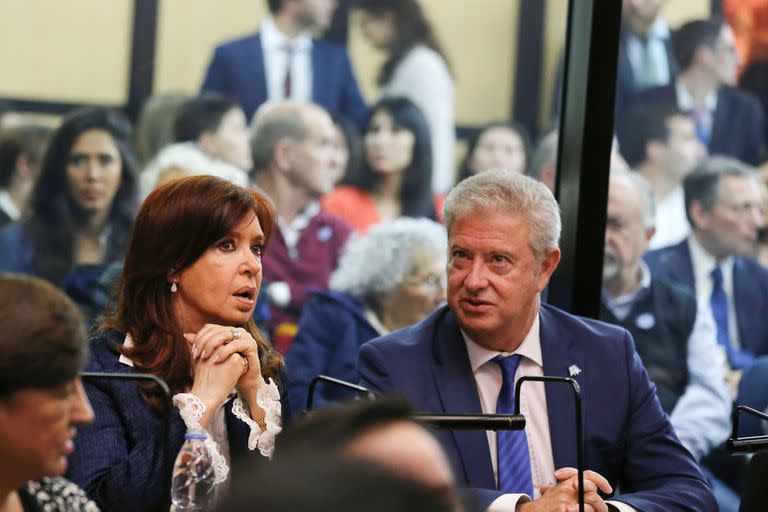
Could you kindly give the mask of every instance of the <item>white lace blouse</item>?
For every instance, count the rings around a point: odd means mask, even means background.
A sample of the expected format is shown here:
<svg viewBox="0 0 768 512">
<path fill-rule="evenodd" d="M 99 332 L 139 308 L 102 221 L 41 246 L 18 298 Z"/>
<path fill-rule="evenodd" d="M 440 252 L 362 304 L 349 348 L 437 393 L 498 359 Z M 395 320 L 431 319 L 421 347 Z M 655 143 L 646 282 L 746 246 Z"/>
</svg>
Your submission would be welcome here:
<svg viewBox="0 0 768 512">
<path fill-rule="evenodd" d="M 229 480 L 230 453 L 226 423 L 225 410 L 223 406 L 214 413 L 207 429 L 202 429 L 199 421 L 206 410 L 205 404 L 193 393 L 177 393 L 172 400 L 173 404 L 179 411 L 181 417 L 188 429 L 201 429 L 207 431 L 208 437 L 205 442 L 213 461 L 216 485 Z M 232 411 L 237 418 L 247 424 L 250 430 L 248 441 L 248 449 L 252 451 L 258 448 L 262 456 L 271 457 L 274 451 L 275 437 L 281 430 L 281 408 L 279 391 L 274 381 L 270 378 L 266 385 L 257 391 L 257 403 L 265 412 L 265 430 L 261 429 L 251 416 L 248 406 L 238 393 L 233 393 L 227 401 L 234 399 Z M 135 363 L 129 358 L 121 354 L 119 362 L 133 367 Z M 124 342 L 126 348 L 133 347 L 133 342 L 130 335 L 126 335 Z"/>
</svg>

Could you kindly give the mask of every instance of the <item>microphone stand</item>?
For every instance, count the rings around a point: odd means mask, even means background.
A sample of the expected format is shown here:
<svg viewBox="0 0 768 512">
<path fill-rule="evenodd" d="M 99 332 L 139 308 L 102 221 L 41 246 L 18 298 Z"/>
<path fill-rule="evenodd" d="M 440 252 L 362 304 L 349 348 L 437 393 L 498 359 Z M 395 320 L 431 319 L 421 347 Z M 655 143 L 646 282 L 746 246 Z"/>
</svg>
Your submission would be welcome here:
<svg viewBox="0 0 768 512">
<path fill-rule="evenodd" d="M 520 411 L 520 392 L 522 384 L 529 381 L 546 382 L 565 384 L 569 384 L 573 391 L 575 400 L 576 408 L 575 414 L 576 418 L 576 432 L 577 466 L 578 492 L 579 512 L 585 512 L 584 489 L 584 456 L 582 414 L 582 401 L 580 388 L 577 382 L 572 378 L 549 376 L 522 376 L 517 381 L 515 385 L 515 398 L 514 411 L 515 415 L 519 415 Z"/>
<path fill-rule="evenodd" d="M 483 414 L 414 414 L 410 417 L 415 421 L 431 428 L 454 430 L 522 430 L 525 426 L 525 419 L 523 415 Z M 365 395 L 367 399 L 375 399 L 376 395 L 370 389 L 346 381 L 321 374 L 312 379 L 309 386 L 306 407 L 307 413 L 313 409 L 315 391 L 318 381 L 354 391 L 361 395 Z"/>
<path fill-rule="evenodd" d="M 167 446 L 167 442 L 169 427 L 169 419 L 168 410 L 171 405 L 171 393 L 168 385 L 164 380 L 152 374 L 138 373 L 98 372 L 81 372 L 80 376 L 83 380 L 88 381 L 108 380 L 115 381 L 138 381 L 153 382 L 158 385 L 165 400 L 165 415 L 161 434 L 162 443 L 165 449 L 165 465 L 166 481 L 170 484 L 172 476 L 172 469 L 173 463 L 170 452 Z"/>
<path fill-rule="evenodd" d="M 726 442 L 726 450 L 733 455 L 751 453 L 768 448 L 768 435 L 738 437 L 740 412 L 768 421 L 768 415 L 749 407 L 742 405 L 737 405 L 732 412 L 732 435 Z"/>
<path fill-rule="evenodd" d="M 360 395 L 366 395 L 368 399 L 375 399 L 374 393 L 367 388 L 343 380 L 320 374 L 314 377 L 310 382 L 307 395 L 306 408 L 307 413 L 313 409 L 315 391 L 318 382 L 323 382 L 340 387 L 355 391 Z"/>
<path fill-rule="evenodd" d="M 584 467 L 582 413 L 582 404 L 580 387 L 574 379 L 563 377 L 541 376 L 524 376 L 517 380 L 515 387 L 514 415 L 492 414 L 416 414 L 412 415 L 413 420 L 433 428 L 460 430 L 523 430 L 526 424 L 526 418 L 520 414 L 520 390 L 523 382 L 534 381 L 568 384 L 573 389 L 576 405 L 576 430 L 578 490 L 579 512 L 584 512 Z M 359 394 L 364 395 L 369 399 L 375 399 L 375 394 L 367 388 L 325 375 L 316 375 L 309 384 L 306 412 L 312 411 L 316 385 L 320 381 L 355 391 Z"/>
</svg>

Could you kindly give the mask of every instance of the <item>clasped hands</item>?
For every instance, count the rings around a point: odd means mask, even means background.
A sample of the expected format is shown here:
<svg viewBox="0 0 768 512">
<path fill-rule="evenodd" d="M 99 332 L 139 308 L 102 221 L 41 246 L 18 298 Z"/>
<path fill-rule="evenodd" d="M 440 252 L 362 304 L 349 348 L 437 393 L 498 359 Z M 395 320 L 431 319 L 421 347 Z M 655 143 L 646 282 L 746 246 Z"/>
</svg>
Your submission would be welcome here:
<svg viewBox="0 0 768 512">
<path fill-rule="evenodd" d="M 544 485 L 540 487 L 541 497 L 535 501 L 521 504 L 516 507 L 516 512 L 578 512 L 578 486 L 577 469 L 569 467 L 557 469 L 555 476 L 559 483 L 554 485 Z M 584 480 L 585 512 L 608 512 L 609 508 L 598 493 L 598 489 L 608 495 L 614 491 L 607 480 L 599 474 L 593 471 L 584 471 Z"/>
<path fill-rule="evenodd" d="M 190 392 L 202 400 L 208 411 L 213 412 L 225 402 L 232 391 L 236 389 L 250 407 L 255 403 L 256 391 L 265 384 L 261 372 L 257 342 L 248 331 L 242 328 L 212 324 L 207 324 L 196 333 L 185 333 L 184 337 L 191 348 L 193 376 L 193 384 Z"/>
</svg>

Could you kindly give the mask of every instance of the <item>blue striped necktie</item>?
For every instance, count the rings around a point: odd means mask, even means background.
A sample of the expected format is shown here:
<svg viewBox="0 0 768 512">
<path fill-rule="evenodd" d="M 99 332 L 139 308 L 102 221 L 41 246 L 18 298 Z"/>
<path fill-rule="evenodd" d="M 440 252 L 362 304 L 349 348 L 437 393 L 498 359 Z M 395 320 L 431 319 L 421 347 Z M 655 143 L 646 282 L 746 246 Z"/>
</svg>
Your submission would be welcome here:
<svg viewBox="0 0 768 512">
<path fill-rule="evenodd" d="M 497 434 L 498 489 L 510 493 L 524 493 L 533 499 L 533 487 L 530 464 L 530 460 L 526 434 L 524 430 L 514 431 L 499 430 Z M 521 355 L 497 356 L 492 360 L 500 367 L 502 374 L 502 386 L 497 401 L 496 414 L 514 414 L 514 406 L 515 373 L 520 361 Z"/>
</svg>

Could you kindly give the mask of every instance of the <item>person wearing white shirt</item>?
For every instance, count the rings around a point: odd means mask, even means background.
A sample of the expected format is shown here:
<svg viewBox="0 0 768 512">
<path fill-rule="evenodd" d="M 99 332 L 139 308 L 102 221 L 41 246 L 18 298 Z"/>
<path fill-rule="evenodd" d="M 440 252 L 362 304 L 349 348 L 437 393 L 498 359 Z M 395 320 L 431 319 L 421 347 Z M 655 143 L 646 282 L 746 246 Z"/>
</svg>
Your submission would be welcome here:
<svg viewBox="0 0 768 512">
<path fill-rule="evenodd" d="M 678 110 L 661 106 L 655 106 L 634 111 L 630 116 L 630 124 L 634 129 L 625 136 L 624 154 L 635 170 L 648 180 L 653 190 L 656 209 L 655 233 L 650 243 L 651 248 L 663 247 L 683 240 L 691 230 L 686 215 L 681 181 L 706 157 L 707 150 L 697 137 L 694 124 L 690 117 Z"/>
<path fill-rule="evenodd" d="M 362 385 L 383 392 L 397 392 L 407 397 L 417 410 L 427 413 L 509 413 L 514 396 L 510 391 L 522 376 L 548 375 L 573 378 L 578 384 L 583 397 L 585 478 L 584 485 L 585 502 L 595 512 L 654 510 L 715 512 L 715 500 L 691 453 L 682 446 L 656 397 L 628 331 L 599 321 L 577 317 L 540 302 L 540 295 L 559 262 L 560 213 L 553 194 L 533 178 L 494 169 L 471 177 L 456 185 L 446 199 L 444 220 L 448 233 L 448 306 L 439 308 L 419 324 L 368 342 L 360 350 L 358 364 Z M 489 436 L 483 431 L 437 432 L 459 484 L 471 488 L 479 506 L 490 511 L 501 511 L 576 510 L 577 492 L 574 397 L 568 386 L 530 383 L 522 387 L 519 410 L 526 416 L 526 429 L 516 432 L 500 431 Z"/>
</svg>

